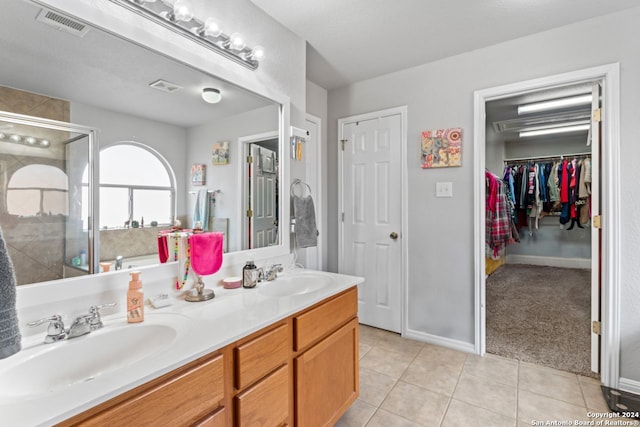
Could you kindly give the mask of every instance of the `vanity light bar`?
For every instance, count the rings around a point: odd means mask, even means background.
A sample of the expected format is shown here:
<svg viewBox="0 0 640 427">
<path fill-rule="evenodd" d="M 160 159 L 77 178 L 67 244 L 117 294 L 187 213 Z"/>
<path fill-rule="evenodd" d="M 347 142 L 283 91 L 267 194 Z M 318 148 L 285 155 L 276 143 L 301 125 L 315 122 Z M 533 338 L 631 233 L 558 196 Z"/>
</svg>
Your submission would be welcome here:
<svg viewBox="0 0 640 427">
<path fill-rule="evenodd" d="M 51 144 L 49 140 L 35 137 L 31 136 L 20 135 L 20 134 L 0 132 L 0 141 L 13 143 L 32 147 L 39 148 L 49 148 Z"/>
<path fill-rule="evenodd" d="M 242 36 L 238 33 L 234 33 L 230 36 L 222 32 L 217 22 L 212 17 L 202 21 L 193 15 L 193 9 L 188 0 L 178 0 L 171 4 L 165 0 L 109 0 L 118 4 L 177 33 L 182 35 L 209 49 L 250 69 L 255 70 L 259 67 L 259 60 L 264 57 L 265 52 L 263 46 L 256 46 L 252 48 L 247 47 Z"/>
</svg>

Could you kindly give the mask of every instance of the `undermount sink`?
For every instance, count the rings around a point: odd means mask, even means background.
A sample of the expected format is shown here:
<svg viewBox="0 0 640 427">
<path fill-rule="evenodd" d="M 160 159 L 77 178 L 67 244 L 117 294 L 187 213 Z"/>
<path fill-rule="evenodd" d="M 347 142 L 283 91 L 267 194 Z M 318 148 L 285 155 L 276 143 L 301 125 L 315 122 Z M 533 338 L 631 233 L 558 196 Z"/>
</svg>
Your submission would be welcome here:
<svg viewBox="0 0 640 427">
<path fill-rule="evenodd" d="M 104 328 L 84 336 L 51 344 L 43 344 L 24 351 L 28 353 L 0 371 L 0 401 L 16 400 L 40 396 L 49 393 L 61 391 L 76 384 L 90 381 L 106 373 L 113 372 L 119 369 L 160 353 L 177 340 L 186 329 L 187 317 L 175 314 L 158 314 L 145 317 L 145 322 L 137 324 L 126 324 L 124 320 L 118 324 L 105 324 Z"/>
<path fill-rule="evenodd" d="M 302 295 L 318 291 L 330 285 L 334 280 L 330 277 L 321 273 L 309 272 L 303 272 L 280 276 L 274 281 L 263 283 L 259 285 L 259 292 L 265 296 L 276 297 L 285 297 Z"/>
</svg>

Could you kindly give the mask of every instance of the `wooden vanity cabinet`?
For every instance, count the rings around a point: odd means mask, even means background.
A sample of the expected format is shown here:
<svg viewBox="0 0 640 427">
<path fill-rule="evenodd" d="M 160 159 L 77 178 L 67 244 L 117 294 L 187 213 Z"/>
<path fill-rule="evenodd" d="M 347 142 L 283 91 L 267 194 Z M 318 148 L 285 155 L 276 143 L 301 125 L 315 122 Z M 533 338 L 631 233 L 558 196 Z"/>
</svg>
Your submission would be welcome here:
<svg viewBox="0 0 640 427">
<path fill-rule="evenodd" d="M 233 399 L 234 413 L 234 426 L 277 426 L 289 424 L 291 406 L 289 374 L 292 338 L 289 318 L 266 332 L 261 331 L 243 340 L 234 347 L 234 391 L 235 395 Z"/>
<path fill-rule="evenodd" d="M 357 294 L 357 288 L 353 287 L 286 318 L 161 377 L 134 389 L 63 422 L 60 426 L 121 426 L 144 425 L 216 427 L 231 426 L 257 426 L 274 427 L 294 425 L 300 427 L 331 426 L 340 418 L 357 397 L 359 392 Z"/>
<path fill-rule="evenodd" d="M 168 426 L 201 425 L 218 426 L 227 425 L 226 412 L 222 406 L 224 399 L 224 356 L 217 353 L 212 355 L 208 355 L 159 378 L 134 389 L 61 423 L 60 426 L 106 426 L 157 425 Z M 214 420 L 207 424 L 202 424 L 201 420 L 206 421 L 207 419 Z"/>
<path fill-rule="evenodd" d="M 302 427 L 331 426 L 338 420 L 356 399 L 359 393 L 359 351 L 357 305 L 357 292 L 354 288 L 336 297 L 294 317 L 296 348 L 300 350 L 294 360 L 295 396 L 295 425 Z"/>
</svg>

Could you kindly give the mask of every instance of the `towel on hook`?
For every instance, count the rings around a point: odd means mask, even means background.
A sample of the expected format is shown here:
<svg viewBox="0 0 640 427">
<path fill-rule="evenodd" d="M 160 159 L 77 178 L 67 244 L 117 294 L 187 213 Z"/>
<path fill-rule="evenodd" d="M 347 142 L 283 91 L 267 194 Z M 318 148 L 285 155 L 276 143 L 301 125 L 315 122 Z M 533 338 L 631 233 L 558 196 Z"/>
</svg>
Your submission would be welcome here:
<svg viewBox="0 0 640 427">
<path fill-rule="evenodd" d="M 21 349 L 21 336 L 19 328 L 16 307 L 16 279 L 12 263 L 8 253 L 1 229 L 0 230 L 0 359 L 6 358 L 20 351 Z"/>
<path fill-rule="evenodd" d="M 193 216 L 193 227 L 195 228 L 197 222 L 200 222 L 203 230 L 208 230 L 209 210 L 209 193 L 207 189 L 200 189 L 196 195 L 196 199 L 194 211 Z"/>
<path fill-rule="evenodd" d="M 315 209 L 313 200 L 311 195 L 303 197 L 294 194 L 292 197 L 295 222 L 295 235 L 297 246 L 301 248 L 304 248 L 317 246 L 318 232 L 316 224 Z"/>
<path fill-rule="evenodd" d="M 211 232 L 209 233 L 195 233 L 189 237 L 189 241 L 191 256 L 191 266 L 194 272 L 200 276 L 210 275 L 216 273 L 221 268 L 223 257 L 223 246 L 224 234 L 219 232 Z"/>
</svg>

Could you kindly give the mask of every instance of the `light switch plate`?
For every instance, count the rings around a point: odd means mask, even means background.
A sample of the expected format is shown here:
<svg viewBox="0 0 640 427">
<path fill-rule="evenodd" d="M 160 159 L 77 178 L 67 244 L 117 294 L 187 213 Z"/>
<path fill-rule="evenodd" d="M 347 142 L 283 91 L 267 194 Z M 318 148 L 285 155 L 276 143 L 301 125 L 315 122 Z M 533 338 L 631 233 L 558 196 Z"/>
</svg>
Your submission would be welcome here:
<svg viewBox="0 0 640 427">
<path fill-rule="evenodd" d="M 452 182 L 437 182 L 436 185 L 436 197 L 453 197 L 452 188 Z"/>
</svg>

